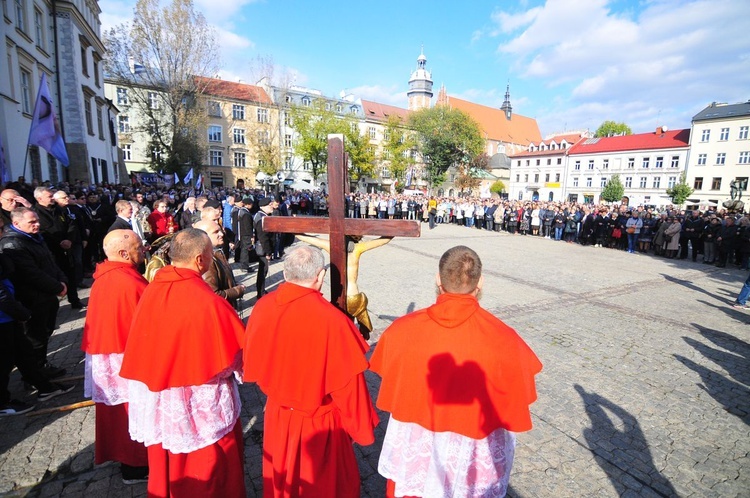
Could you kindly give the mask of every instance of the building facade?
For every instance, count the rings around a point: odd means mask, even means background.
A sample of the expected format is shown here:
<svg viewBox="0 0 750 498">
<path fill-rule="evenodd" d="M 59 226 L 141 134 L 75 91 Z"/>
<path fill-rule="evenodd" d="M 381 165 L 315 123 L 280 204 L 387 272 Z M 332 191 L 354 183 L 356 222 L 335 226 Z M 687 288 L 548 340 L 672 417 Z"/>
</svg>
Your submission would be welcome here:
<svg viewBox="0 0 750 498">
<path fill-rule="evenodd" d="M 566 201 L 584 203 L 599 203 L 602 190 L 612 176 L 619 175 L 625 189 L 624 194 L 631 205 L 648 205 L 661 206 L 673 203 L 665 191 L 676 184 L 685 170 L 689 154 L 690 129 L 668 131 L 666 127 L 659 127 L 654 132 L 620 136 L 583 139 L 570 148 L 563 192 Z"/>
<path fill-rule="evenodd" d="M 750 177 L 750 101 L 742 103 L 734 104 L 711 103 L 692 118 L 690 145 L 690 155 L 686 175 L 687 184 L 693 188 L 694 192 L 688 199 L 689 203 L 705 206 L 714 206 L 730 199 L 732 181 L 743 190 L 742 197 L 747 204 L 748 192 L 748 177 Z"/>
</svg>

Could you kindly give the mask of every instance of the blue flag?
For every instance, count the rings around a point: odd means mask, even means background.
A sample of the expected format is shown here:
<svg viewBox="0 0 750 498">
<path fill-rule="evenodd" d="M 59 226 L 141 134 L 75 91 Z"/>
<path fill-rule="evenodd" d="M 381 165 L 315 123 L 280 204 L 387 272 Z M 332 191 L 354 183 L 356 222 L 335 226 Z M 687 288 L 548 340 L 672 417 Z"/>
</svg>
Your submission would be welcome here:
<svg viewBox="0 0 750 498">
<path fill-rule="evenodd" d="M 193 178 L 193 168 L 191 168 L 187 174 L 184 179 L 184 184 L 188 185 Z"/>
<path fill-rule="evenodd" d="M 52 103 L 45 73 L 43 73 L 39 87 L 30 131 L 28 145 L 37 145 L 41 147 L 58 160 L 65 166 L 69 166 L 69 160 L 60 128 Z"/>
</svg>

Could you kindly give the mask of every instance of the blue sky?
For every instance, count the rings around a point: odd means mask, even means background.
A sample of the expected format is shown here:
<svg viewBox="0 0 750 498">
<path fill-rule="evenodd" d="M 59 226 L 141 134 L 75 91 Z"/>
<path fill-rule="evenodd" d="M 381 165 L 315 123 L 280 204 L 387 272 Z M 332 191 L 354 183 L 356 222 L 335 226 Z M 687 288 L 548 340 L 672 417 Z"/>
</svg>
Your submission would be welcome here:
<svg viewBox="0 0 750 498">
<path fill-rule="evenodd" d="M 319 90 L 328 95 L 337 95 L 343 90 L 361 98 L 406 107 L 408 80 L 423 46 L 433 78 L 435 95 L 442 84 L 450 95 L 499 108 L 509 82 L 514 112 L 536 118 L 543 136 L 558 131 L 595 128 L 606 119 L 627 122 L 635 132 L 646 132 L 664 124 L 671 129 L 689 127 L 691 117 L 712 101 L 735 103 L 750 99 L 750 8 L 745 0 L 561 0 L 506 2 L 479 0 L 441 2 L 381 0 L 377 2 L 326 0 L 194 0 L 198 8 L 215 27 L 222 49 L 222 78 L 253 83 L 270 63 L 276 83 L 288 82 Z M 131 18 L 135 0 L 101 0 L 103 29 Z"/>
</svg>

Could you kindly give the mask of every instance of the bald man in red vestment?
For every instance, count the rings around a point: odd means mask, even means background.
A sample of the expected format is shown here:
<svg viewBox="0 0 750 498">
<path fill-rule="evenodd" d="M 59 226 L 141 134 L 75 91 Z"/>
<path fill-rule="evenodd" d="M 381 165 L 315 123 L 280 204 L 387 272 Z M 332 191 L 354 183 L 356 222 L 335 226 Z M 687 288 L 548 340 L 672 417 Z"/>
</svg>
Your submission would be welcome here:
<svg viewBox="0 0 750 498">
<path fill-rule="evenodd" d="M 172 264 L 160 269 L 145 291 L 135 313 L 120 375 L 131 380 L 129 418 L 131 437 L 147 445 L 149 466 L 148 497 L 209 497 L 224 498 L 245 497 L 242 429 L 239 418 L 241 407 L 236 377 L 241 370 L 242 323 L 229 303 L 215 294 L 201 277 L 212 263 L 212 245 L 205 232 L 190 228 L 179 232 L 173 239 L 170 251 Z"/>
<path fill-rule="evenodd" d="M 364 356 L 369 347 L 349 318 L 322 297 L 320 292 L 325 276 L 324 257 L 319 249 L 304 245 L 295 248 L 286 255 L 284 263 L 285 282 L 257 302 L 247 325 L 244 353 L 245 380 L 257 383 L 268 397 L 264 420 L 263 465 L 263 497 L 358 497 L 360 493 L 359 472 L 351 441 L 364 445 L 374 442 L 373 429 L 378 423 L 363 376 L 368 364 Z"/>
<path fill-rule="evenodd" d="M 113 230 L 104 238 L 103 247 L 107 259 L 97 266 L 89 299 L 89 306 L 83 332 L 82 349 L 86 354 L 84 393 L 95 401 L 95 465 L 110 461 L 120 461 L 123 481 L 128 484 L 144 481 L 148 473 L 147 451 L 144 445 L 131 439 L 128 428 L 128 381 L 120 377 L 119 373 L 134 311 L 148 283 L 136 269 L 145 259 L 143 242 L 133 230 Z"/>
<path fill-rule="evenodd" d="M 472 249 L 458 245 L 444 253 L 440 260 L 437 278 L 438 298 L 434 305 L 396 320 L 382 335 L 371 359 L 370 368 L 382 377 L 377 406 L 391 413 L 378 466 L 379 473 L 388 479 L 386 496 L 459 497 L 505 496 L 514 456 L 515 432 L 531 430 L 529 405 L 536 400 L 535 375 L 543 368 L 537 357 L 517 333 L 479 305 L 478 298 L 483 283 L 481 259 Z"/>
</svg>

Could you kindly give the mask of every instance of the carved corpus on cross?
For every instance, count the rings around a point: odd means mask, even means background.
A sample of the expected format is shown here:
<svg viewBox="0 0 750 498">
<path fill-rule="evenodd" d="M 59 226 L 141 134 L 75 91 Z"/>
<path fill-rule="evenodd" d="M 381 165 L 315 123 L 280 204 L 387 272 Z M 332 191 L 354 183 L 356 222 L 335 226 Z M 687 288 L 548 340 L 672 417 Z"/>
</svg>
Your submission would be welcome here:
<svg viewBox="0 0 750 498">
<path fill-rule="evenodd" d="M 347 251 L 345 239 L 347 235 L 362 236 L 366 235 L 392 237 L 396 236 L 411 237 L 419 237 L 421 228 L 418 221 L 394 220 L 360 219 L 345 218 L 345 197 L 348 192 L 347 158 L 344 152 L 343 135 L 328 135 L 328 146 L 329 218 L 313 217 L 278 217 L 268 216 L 263 218 L 263 228 L 269 232 L 293 233 L 300 234 L 306 233 L 321 234 L 326 232 L 329 236 L 331 269 L 330 273 L 331 283 L 331 302 L 346 313 L 347 279 Z"/>
</svg>

